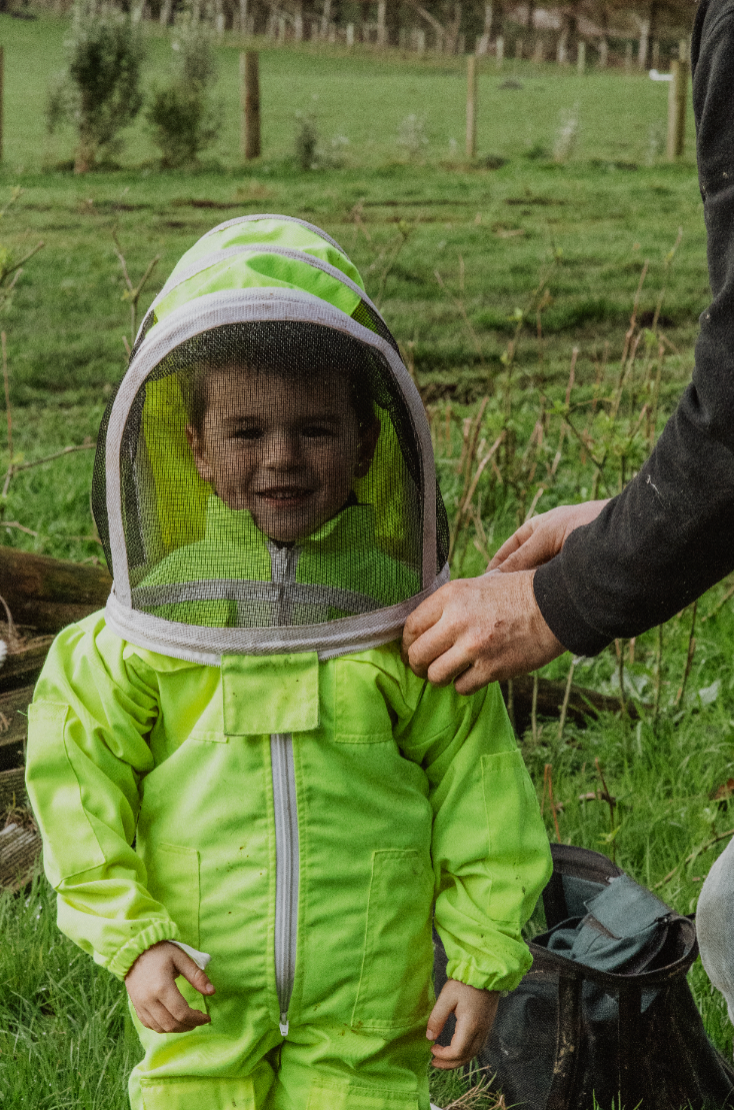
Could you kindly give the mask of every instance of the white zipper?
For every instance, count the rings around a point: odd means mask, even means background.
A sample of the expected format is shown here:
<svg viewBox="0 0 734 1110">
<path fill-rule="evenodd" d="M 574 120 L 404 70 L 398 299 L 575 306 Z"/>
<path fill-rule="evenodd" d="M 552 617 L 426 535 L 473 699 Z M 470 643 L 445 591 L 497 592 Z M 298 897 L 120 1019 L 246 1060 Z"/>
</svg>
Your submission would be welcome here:
<svg viewBox="0 0 734 1110">
<path fill-rule="evenodd" d="M 299 838 L 292 738 L 291 734 L 271 734 L 271 756 L 276 845 L 275 968 L 276 985 L 280 1016 L 280 1032 L 285 1037 L 289 1031 L 288 1009 L 292 992 L 295 972 L 297 933 L 299 871 Z"/>
<path fill-rule="evenodd" d="M 296 790 L 292 738 L 292 734 L 271 734 L 271 763 L 276 845 L 276 889 L 274 954 L 276 986 L 280 1017 L 279 1025 L 281 1036 L 287 1036 L 289 1029 L 288 1011 L 294 983 L 297 939 L 299 874 L 299 837 Z M 296 547 L 280 547 L 269 541 L 272 581 L 282 586 L 295 582 L 300 549 Z M 276 604 L 275 623 L 279 625 L 290 624 L 291 606 L 287 589 L 282 589 Z"/>
</svg>

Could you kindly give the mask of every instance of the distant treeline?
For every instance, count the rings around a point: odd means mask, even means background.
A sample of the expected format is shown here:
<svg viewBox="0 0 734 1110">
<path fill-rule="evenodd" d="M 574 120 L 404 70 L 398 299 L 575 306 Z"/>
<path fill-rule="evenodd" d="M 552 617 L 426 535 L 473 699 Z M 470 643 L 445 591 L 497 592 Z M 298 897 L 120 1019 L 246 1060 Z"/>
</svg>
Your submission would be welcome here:
<svg viewBox="0 0 734 1110">
<path fill-rule="evenodd" d="M 276 41 L 327 41 L 353 45 L 359 43 L 423 52 L 494 54 L 500 38 L 503 55 L 563 60 L 574 58 L 581 40 L 597 51 L 603 64 L 631 57 L 627 43 L 635 42 L 634 62 L 642 68 L 658 59 L 676 53 L 678 41 L 690 34 L 696 0 L 574 0 L 569 3 L 497 0 L 285 0 L 114 0 L 114 5 L 138 19 L 153 20 L 169 26 L 184 8 L 210 23 L 218 31 L 265 36 Z M 22 17 L 32 13 L 34 6 L 62 13 L 71 9 L 72 0 L 0 0 L 0 10 Z"/>
</svg>

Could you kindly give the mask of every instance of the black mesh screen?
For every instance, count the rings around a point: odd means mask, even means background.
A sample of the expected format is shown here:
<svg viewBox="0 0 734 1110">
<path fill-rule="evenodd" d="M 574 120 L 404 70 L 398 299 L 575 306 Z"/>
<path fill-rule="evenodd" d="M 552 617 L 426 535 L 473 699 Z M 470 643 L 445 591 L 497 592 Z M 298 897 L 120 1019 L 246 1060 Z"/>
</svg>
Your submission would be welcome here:
<svg viewBox="0 0 734 1110">
<path fill-rule="evenodd" d="M 373 349 L 334 329 L 308 323 L 262 322 L 219 327 L 180 345 L 155 368 L 135 397 L 125 427 L 120 455 L 123 526 L 134 608 L 174 621 L 212 627 L 268 627 L 316 623 L 373 612 L 413 597 L 422 587 L 422 471 L 420 450 L 411 414 L 385 360 Z M 95 517 L 109 562 L 110 549 L 105 490 L 106 414 L 101 433 L 94 478 Z M 445 562 L 448 528 L 439 495 L 437 569 Z"/>
</svg>

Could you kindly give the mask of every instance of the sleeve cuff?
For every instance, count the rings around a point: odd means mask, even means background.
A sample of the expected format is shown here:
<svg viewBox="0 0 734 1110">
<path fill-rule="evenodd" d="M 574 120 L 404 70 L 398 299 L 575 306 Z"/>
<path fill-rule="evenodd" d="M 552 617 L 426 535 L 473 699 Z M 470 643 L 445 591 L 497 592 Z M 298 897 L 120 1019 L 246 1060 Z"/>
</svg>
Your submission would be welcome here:
<svg viewBox="0 0 734 1110">
<path fill-rule="evenodd" d="M 611 642 L 608 637 L 591 626 L 585 621 L 572 599 L 563 570 L 562 555 L 557 556 L 536 570 L 533 580 L 534 594 L 542 616 L 553 633 L 566 649 L 578 656 L 595 656 Z"/>
<path fill-rule="evenodd" d="M 446 972 L 447 978 L 453 979 L 479 989 L 494 991 L 511 991 L 515 989 L 532 964 L 532 957 L 528 947 L 524 946 L 524 958 L 520 957 L 520 966 L 515 965 L 512 969 L 502 968 L 493 972 L 489 972 L 478 967 L 475 962 L 470 959 L 448 959 Z"/>
<path fill-rule="evenodd" d="M 171 919 L 157 921 L 144 929 L 122 947 L 107 965 L 107 969 L 118 979 L 123 980 L 139 955 L 155 944 L 165 940 L 176 941 L 179 936 L 179 929 Z"/>
</svg>

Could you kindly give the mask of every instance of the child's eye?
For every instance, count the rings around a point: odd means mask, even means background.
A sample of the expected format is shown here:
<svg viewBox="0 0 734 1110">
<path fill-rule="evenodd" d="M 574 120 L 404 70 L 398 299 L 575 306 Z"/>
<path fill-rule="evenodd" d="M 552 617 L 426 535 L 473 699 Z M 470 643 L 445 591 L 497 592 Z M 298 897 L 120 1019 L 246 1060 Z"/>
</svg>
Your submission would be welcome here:
<svg viewBox="0 0 734 1110">
<path fill-rule="evenodd" d="M 337 434 L 336 429 L 329 425 L 324 425 L 315 424 L 302 427 L 301 433 L 304 437 L 309 439 L 314 438 L 332 438 Z"/>
<path fill-rule="evenodd" d="M 249 442 L 256 441 L 262 438 L 264 434 L 263 428 L 257 426 L 241 426 L 234 430 L 231 437 L 236 440 Z"/>
</svg>

